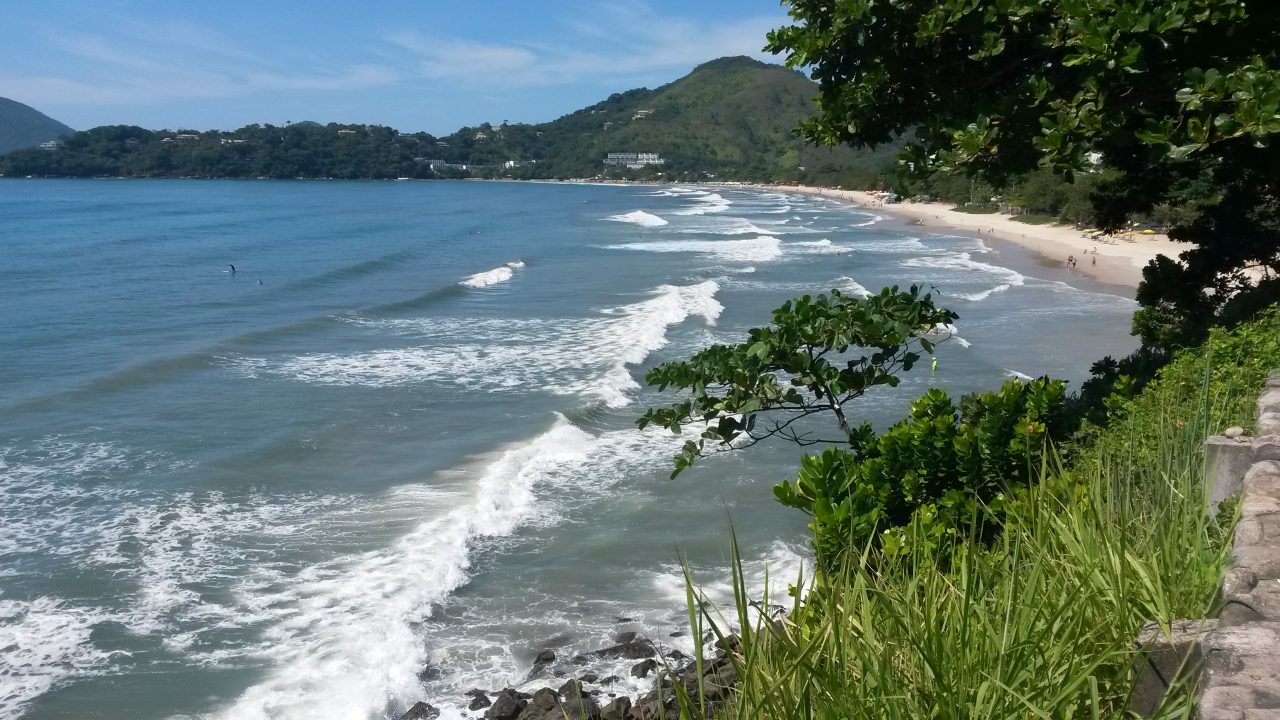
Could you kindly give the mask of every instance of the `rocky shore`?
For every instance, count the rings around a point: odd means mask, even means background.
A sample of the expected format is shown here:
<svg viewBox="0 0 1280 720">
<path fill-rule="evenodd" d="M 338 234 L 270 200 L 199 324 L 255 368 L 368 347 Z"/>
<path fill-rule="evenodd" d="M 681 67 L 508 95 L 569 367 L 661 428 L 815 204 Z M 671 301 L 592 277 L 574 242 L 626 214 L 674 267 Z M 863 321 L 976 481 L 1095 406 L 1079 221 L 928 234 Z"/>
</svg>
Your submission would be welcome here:
<svg viewBox="0 0 1280 720">
<path fill-rule="evenodd" d="M 734 654 L 740 651 L 736 637 L 730 636 L 714 643 L 714 650 L 705 657 L 701 676 L 694 660 L 676 649 L 662 654 L 654 643 L 631 632 L 623 632 L 613 637 L 616 644 L 588 653 L 560 659 L 551 649 L 539 653 L 523 687 L 545 679 L 548 685 L 533 692 L 524 692 L 512 687 L 495 690 L 474 689 L 466 692 L 464 704 L 477 720 L 652 720 L 679 716 L 677 705 L 677 684 L 695 699 L 699 694 L 699 684 L 709 712 L 725 700 L 738 679 Z M 650 691 L 636 698 L 610 690 L 623 680 L 617 675 L 602 676 L 591 668 L 607 663 L 615 666 L 619 660 L 635 660 L 629 671 L 633 678 L 653 678 Z M 435 720 L 441 711 L 425 702 L 418 702 L 402 716 L 400 720 Z"/>
</svg>

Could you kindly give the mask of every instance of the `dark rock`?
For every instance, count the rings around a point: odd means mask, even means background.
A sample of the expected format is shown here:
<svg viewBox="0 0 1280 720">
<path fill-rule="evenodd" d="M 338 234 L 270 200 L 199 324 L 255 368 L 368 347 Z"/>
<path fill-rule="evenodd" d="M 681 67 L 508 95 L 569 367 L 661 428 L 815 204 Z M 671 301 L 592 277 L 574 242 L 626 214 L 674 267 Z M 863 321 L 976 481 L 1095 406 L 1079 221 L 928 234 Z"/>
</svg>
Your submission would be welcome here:
<svg viewBox="0 0 1280 720">
<path fill-rule="evenodd" d="M 586 655 L 580 654 L 575 656 L 569 661 L 572 663 L 578 665 L 585 665 L 589 663 L 589 659 Z"/>
<path fill-rule="evenodd" d="M 538 708 L 544 712 L 548 712 L 556 708 L 560 703 L 560 694 L 549 688 L 542 688 L 534 693 L 526 712 Z"/>
<path fill-rule="evenodd" d="M 590 656 L 601 659 L 625 659 L 638 660 L 652 657 L 658 654 L 656 649 L 652 642 L 646 639 L 638 639 L 606 648 L 590 653 Z"/>
<path fill-rule="evenodd" d="M 656 660 L 651 658 L 642 661 L 633 666 L 630 671 L 631 676 L 638 678 L 642 678 L 646 677 L 657 668 L 658 664 Z"/>
<path fill-rule="evenodd" d="M 464 694 L 472 699 L 469 704 L 469 709 L 473 711 L 483 709 L 492 705 L 492 701 L 487 696 L 484 690 L 474 689 Z"/>
<path fill-rule="evenodd" d="M 624 623 L 628 623 L 635 622 L 634 618 L 624 617 L 616 617 L 616 622 L 620 624 Z"/>
<path fill-rule="evenodd" d="M 589 696 L 582 696 L 577 698 L 565 698 L 560 709 L 564 715 L 557 715 L 556 720 L 563 718 L 570 720 L 597 720 L 601 714 L 601 707 Z"/>
<path fill-rule="evenodd" d="M 736 634 L 732 634 L 716 641 L 715 647 L 725 652 L 739 652 L 741 649 L 741 640 Z"/>
<path fill-rule="evenodd" d="M 614 684 L 621 681 L 623 679 L 619 676 L 615 675 L 611 675 L 600 680 L 598 684 L 603 685 L 609 685 Z"/>
<path fill-rule="evenodd" d="M 581 682 L 576 679 L 570 679 L 559 688 L 559 694 L 564 697 L 567 702 L 583 695 L 589 694 L 583 687 Z"/>
<path fill-rule="evenodd" d="M 712 701 L 726 700 L 732 688 L 739 682 L 739 675 L 736 668 L 731 664 L 727 666 L 718 666 L 711 672 L 703 677 L 703 691 L 706 699 Z"/>
<path fill-rule="evenodd" d="M 621 644 L 633 642 L 637 637 L 637 633 L 634 631 L 623 631 L 625 632 L 620 632 L 614 635 L 613 640 L 616 643 Z"/>
<path fill-rule="evenodd" d="M 578 680 L 583 683 L 590 683 L 594 684 L 599 682 L 600 676 L 595 673 L 589 673 L 582 675 Z"/>
<path fill-rule="evenodd" d="M 624 697 L 620 697 L 613 700 L 602 709 L 600 718 L 603 720 L 627 720 L 631 712 L 632 704 L 630 698 Z"/>
<path fill-rule="evenodd" d="M 687 634 L 685 631 L 681 630 L 670 632 L 668 636 L 673 638 L 682 637 Z"/>
<path fill-rule="evenodd" d="M 485 714 L 486 720 L 515 720 L 528 705 L 528 701 L 511 689 L 504 689 L 494 699 L 491 706 Z"/>
<path fill-rule="evenodd" d="M 677 662 L 685 661 L 690 658 L 678 649 L 674 649 L 666 654 L 667 658 Z"/>
<path fill-rule="evenodd" d="M 659 720 L 659 718 L 666 718 L 679 717 L 676 704 L 676 695 L 674 690 L 664 688 L 659 690 L 655 690 L 642 697 L 632 710 L 631 718 L 639 718 L 643 720 Z"/>
<path fill-rule="evenodd" d="M 544 649 L 536 655 L 534 662 L 535 666 L 553 663 L 556 659 L 555 653 L 549 649 Z"/>
<path fill-rule="evenodd" d="M 424 702 L 418 701 L 402 716 L 401 720 L 434 720 L 439 717 L 440 711 L 436 708 Z"/>
</svg>

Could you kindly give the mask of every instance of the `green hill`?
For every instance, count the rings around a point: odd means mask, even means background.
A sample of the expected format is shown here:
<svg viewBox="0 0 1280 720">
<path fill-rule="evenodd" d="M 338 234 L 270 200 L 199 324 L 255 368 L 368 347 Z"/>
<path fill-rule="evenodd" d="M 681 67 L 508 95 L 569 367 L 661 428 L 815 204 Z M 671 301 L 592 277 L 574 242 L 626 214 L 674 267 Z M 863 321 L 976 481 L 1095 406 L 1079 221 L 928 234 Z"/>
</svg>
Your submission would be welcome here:
<svg viewBox="0 0 1280 720">
<path fill-rule="evenodd" d="M 35 147 L 46 141 L 50 141 L 75 132 L 71 128 L 47 116 L 24 104 L 5 98 L 0 97 L 0 154 L 20 149 Z"/>
<path fill-rule="evenodd" d="M 231 132 L 155 131 L 123 126 L 105 126 L 71 135 L 57 151 L 22 150 L 0 157 L 0 174 L 46 176 L 353 178 L 513 177 L 518 179 L 614 177 L 677 180 L 735 180 L 798 181 L 828 184 L 864 184 L 872 182 L 891 158 L 892 148 L 874 153 L 843 148 L 809 148 L 790 131 L 814 111 L 815 84 L 797 72 L 740 56 L 707 62 L 682 79 L 656 89 L 633 89 L 548 123 L 469 127 L 441 139 L 425 133 L 404 134 L 383 126 L 299 123 L 283 127 L 252 125 Z M 660 153 L 665 164 L 637 169 L 605 165 L 603 159 L 612 152 Z"/>
<path fill-rule="evenodd" d="M 509 160 L 537 160 L 537 164 L 511 173 L 532 177 L 592 177 L 606 170 L 603 161 L 609 152 L 657 152 L 666 160 L 664 166 L 633 174 L 612 169 L 613 174 L 702 178 L 710 174 L 722 179 L 835 180 L 852 172 L 873 174 L 891 159 L 892 149 L 871 153 L 844 148 L 811 148 L 791 133 L 800 120 L 813 114 L 817 85 L 796 71 L 742 57 L 730 57 L 708 62 L 679 80 L 656 89 L 630 90 L 546 124 L 469 127 L 443 139 L 449 146 L 447 155 L 457 161 L 494 168 Z"/>
</svg>

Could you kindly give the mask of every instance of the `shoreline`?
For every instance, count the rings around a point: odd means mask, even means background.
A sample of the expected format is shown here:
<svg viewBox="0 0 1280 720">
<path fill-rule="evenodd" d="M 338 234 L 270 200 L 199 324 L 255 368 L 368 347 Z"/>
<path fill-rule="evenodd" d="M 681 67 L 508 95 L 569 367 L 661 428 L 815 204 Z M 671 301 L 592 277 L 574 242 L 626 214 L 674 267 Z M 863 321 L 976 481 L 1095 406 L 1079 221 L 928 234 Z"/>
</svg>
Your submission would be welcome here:
<svg viewBox="0 0 1280 720">
<path fill-rule="evenodd" d="M 914 225 L 940 231 L 957 230 L 1010 242 L 1039 255 L 1048 263 L 1064 266 L 1068 256 L 1074 256 L 1079 264 L 1072 271 L 1097 282 L 1136 288 L 1142 278 L 1142 268 L 1160 254 L 1175 258 L 1190 245 L 1173 241 L 1164 235 L 1140 235 L 1131 240 L 1116 238 L 1110 243 L 1082 236 L 1079 230 L 1059 225 L 1034 225 L 1018 222 L 1003 214 L 973 214 L 956 211 L 950 204 L 940 202 L 887 204 L 867 192 L 810 186 L 784 186 L 750 185 L 761 190 L 788 192 L 835 199 L 864 209 L 910 221 Z"/>
</svg>

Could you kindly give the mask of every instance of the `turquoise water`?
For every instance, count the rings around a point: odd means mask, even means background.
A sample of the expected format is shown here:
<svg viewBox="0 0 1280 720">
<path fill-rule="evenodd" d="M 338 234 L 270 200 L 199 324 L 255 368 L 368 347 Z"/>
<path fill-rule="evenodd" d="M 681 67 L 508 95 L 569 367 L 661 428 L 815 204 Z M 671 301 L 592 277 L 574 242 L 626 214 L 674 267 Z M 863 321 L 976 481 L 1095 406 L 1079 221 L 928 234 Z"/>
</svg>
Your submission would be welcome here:
<svg viewBox="0 0 1280 720">
<path fill-rule="evenodd" d="M 636 629 L 686 651 L 679 554 L 685 552 L 710 593 L 723 595 L 728 518 L 732 516 L 754 576 L 793 577 L 805 556 L 804 517 L 773 504 L 769 488 L 793 467 L 799 450 L 781 444 L 713 458 L 673 482 L 666 478 L 677 438 L 633 428 L 636 414 L 662 399 L 636 382 L 647 368 L 715 342 L 733 342 L 784 299 L 807 292 L 926 282 L 960 315 L 955 337 L 938 349 L 939 373 L 914 372 L 898 390 L 863 397 L 856 412 L 882 425 L 900 415 L 910 397 L 935 384 L 960 392 L 992 387 L 1010 376 L 1048 373 L 1077 381 L 1100 355 L 1129 351 L 1127 290 L 1089 283 L 1010 246 L 988 247 L 978 238 L 933 234 L 819 198 L 738 189 L 447 182 L 5 181 L 0 183 L 0 701 L 0 718 L 390 718 L 422 698 L 462 718 L 463 690 L 521 683 L 538 649 L 553 647 L 563 656 L 604 646 L 618 630 Z"/>
</svg>

